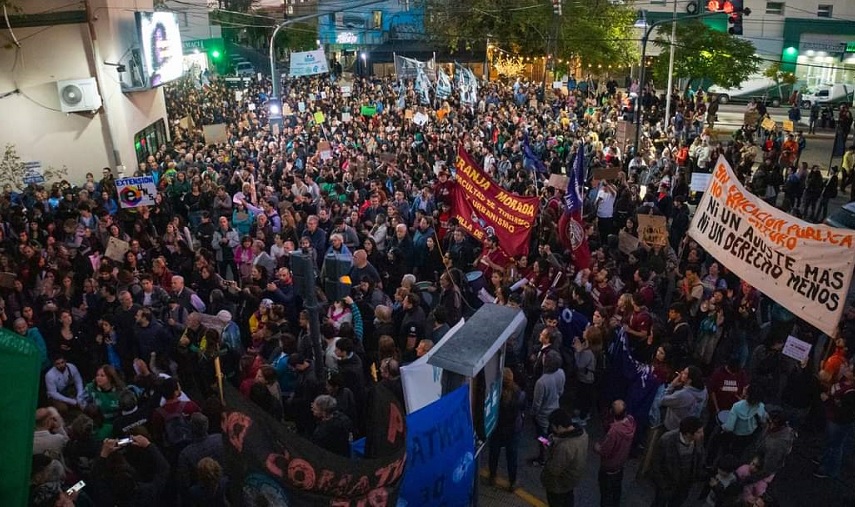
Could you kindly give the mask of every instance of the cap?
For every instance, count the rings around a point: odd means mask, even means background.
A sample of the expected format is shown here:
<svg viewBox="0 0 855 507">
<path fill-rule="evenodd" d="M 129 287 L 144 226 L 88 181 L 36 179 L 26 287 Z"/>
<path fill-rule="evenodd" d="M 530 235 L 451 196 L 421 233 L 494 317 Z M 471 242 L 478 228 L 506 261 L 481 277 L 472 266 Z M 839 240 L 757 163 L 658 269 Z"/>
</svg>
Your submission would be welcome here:
<svg viewBox="0 0 855 507">
<path fill-rule="evenodd" d="M 415 336 L 418 334 L 417 331 L 417 327 L 415 326 L 409 326 L 408 331 L 408 336 Z"/>
<path fill-rule="evenodd" d="M 221 310 L 216 315 L 219 320 L 225 324 L 227 324 L 232 320 L 232 316 L 230 312 L 226 310 Z"/>
<path fill-rule="evenodd" d="M 269 309 L 273 306 L 273 302 L 271 299 L 265 298 L 264 300 L 263 298 L 259 304 L 259 307 L 263 307 L 264 308 Z"/>
</svg>

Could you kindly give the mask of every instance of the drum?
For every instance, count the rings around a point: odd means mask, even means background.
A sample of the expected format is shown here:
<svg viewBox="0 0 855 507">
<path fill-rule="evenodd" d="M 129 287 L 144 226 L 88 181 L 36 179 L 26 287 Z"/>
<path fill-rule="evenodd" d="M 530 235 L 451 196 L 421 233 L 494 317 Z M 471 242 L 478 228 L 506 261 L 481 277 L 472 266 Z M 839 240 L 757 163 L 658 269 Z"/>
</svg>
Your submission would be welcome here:
<svg viewBox="0 0 855 507">
<path fill-rule="evenodd" d="M 472 293 L 477 294 L 481 289 L 485 289 L 487 286 L 487 282 L 482 271 L 472 271 L 465 274 L 466 281 L 468 286 Z"/>
</svg>

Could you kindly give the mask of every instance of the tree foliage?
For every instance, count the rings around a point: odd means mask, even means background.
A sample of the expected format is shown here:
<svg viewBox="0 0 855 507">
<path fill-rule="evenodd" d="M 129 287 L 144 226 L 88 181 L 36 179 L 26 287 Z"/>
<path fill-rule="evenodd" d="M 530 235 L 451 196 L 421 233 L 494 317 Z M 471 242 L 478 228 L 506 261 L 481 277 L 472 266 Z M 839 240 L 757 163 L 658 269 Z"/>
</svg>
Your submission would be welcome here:
<svg viewBox="0 0 855 507">
<path fill-rule="evenodd" d="M 794 73 L 782 71 L 780 62 L 773 62 L 764 72 L 764 76 L 765 76 L 775 81 L 778 86 L 783 85 L 796 85 L 797 79 Z"/>
<path fill-rule="evenodd" d="M 632 28 L 636 13 L 627 6 L 604 1 L 573 2 L 565 0 L 563 6 L 563 16 L 554 16 L 551 2 L 540 0 L 428 0 L 426 4 L 426 32 L 439 44 L 446 44 L 451 50 L 483 48 L 488 38 L 503 48 L 523 56 L 543 56 L 549 47 L 555 47 L 555 58 L 581 57 L 587 64 L 626 64 L 637 58 L 637 43 Z"/>
<path fill-rule="evenodd" d="M 25 188 L 24 179 L 27 172 L 25 164 L 18 154 L 14 144 L 6 144 L 2 159 L 0 159 L 0 179 L 4 184 L 9 183 L 16 189 L 21 190 Z M 63 166 L 62 168 L 58 169 L 48 166 L 47 168 L 43 168 L 42 173 L 46 183 L 59 181 L 67 177 L 67 167 Z"/>
<path fill-rule="evenodd" d="M 674 78 L 687 78 L 690 82 L 705 79 L 714 84 L 727 88 L 736 87 L 758 70 L 761 60 L 756 54 L 754 43 L 725 32 L 714 30 L 703 23 L 696 20 L 687 22 L 678 22 L 675 42 Z M 656 83 L 663 83 L 667 81 L 669 59 L 667 55 L 670 48 L 668 38 L 659 35 L 653 42 L 663 50 L 662 56 L 658 58 L 653 70 Z M 668 29 L 670 34 L 670 25 L 665 25 Z"/>
</svg>

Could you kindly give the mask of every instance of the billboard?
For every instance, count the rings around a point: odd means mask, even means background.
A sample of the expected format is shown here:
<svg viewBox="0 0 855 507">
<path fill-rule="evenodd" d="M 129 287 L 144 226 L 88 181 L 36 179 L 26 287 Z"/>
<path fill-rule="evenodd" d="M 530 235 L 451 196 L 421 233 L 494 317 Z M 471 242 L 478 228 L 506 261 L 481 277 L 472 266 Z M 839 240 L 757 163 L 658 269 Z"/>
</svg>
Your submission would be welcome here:
<svg viewBox="0 0 855 507">
<path fill-rule="evenodd" d="M 142 65 L 145 77 L 149 87 L 156 87 L 183 76 L 183 48 L 176 14 L 169 12 L 136 12 L 136 18 L 142 56 Z"/>
</svg>

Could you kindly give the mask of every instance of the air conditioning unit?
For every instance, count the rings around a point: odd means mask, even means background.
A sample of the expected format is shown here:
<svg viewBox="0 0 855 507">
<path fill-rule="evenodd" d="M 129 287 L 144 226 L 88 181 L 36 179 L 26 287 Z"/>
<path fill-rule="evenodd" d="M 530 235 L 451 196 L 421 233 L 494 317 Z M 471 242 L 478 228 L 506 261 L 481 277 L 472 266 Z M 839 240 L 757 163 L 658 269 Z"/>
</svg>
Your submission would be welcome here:
<svg viewBox="0 0 855 507">
<path fill-rule="evenodd" d="M 89 112 L 94 111 L 100 108 L 102 104 L 101 98 L 98 92 L 96 78 L 90 77 L 88 78 L 64 80 L 57 81 L 57 86 L 61 110 L 66 113 L 79 112 Z"/>
</svg>

